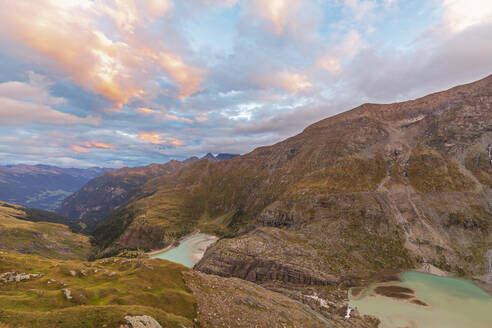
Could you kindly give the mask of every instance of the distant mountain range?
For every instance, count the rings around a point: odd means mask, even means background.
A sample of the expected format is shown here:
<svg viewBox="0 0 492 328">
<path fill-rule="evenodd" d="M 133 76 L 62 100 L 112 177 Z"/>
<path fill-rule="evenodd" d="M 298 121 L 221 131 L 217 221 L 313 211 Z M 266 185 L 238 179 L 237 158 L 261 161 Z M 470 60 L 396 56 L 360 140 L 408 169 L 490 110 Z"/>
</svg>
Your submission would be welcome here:
<svg viewBox="0 0 492 328">
<path fill-rule="evenodd" d="M 215 162 L 226 160 L 239 156 L 238 154 L 219 153 L 219 154 L 215 156 L 211 153 L 209 153 L 200 159 L 206 159 L 210 161 Z"/>
<path fill-rule="evenodd" d="M 55 210 L 63 200 L 81 187 L 90 180 L 112 169 L 95 167 L 85 169 L 71 168 L 62 168 L 54 166 L 44 165 L 30 165 L 21 164 L 15 165 L 0 166 L 0 200 L 3 201 L 20 205 L 48 210 Z"/>
</svg>

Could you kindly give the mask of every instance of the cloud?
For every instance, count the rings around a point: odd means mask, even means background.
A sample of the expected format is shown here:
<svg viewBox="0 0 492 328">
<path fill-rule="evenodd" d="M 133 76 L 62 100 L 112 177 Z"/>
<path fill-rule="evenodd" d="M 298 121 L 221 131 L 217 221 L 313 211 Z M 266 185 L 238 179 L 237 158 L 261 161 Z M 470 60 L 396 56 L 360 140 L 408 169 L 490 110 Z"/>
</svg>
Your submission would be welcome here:
<svg viewBox="0 0 492 328">
<path fill-rule="evenodd" d="M 269 1 L 249 0 L 83 0 L 79 1 L 26 0 L 0 2 L 0 157 L 3 162 L 13 163 L 17 161 L 54 163 L 72 165 L 135 166 L 215 152 L 245 153 L 259 146 L 274 143 L 302 131 L 307 125 L 365 102 L 392 102 L 413 98 L 483 77 L 492 71 L 492 30 L 488 4 L 470 0 L 471 8 L 465 7 L 463 1 L 406 2 L 394 0 L 273 0 Z"/>
<path fill-rule="evenodd" d="M 139 107 L 135 109 L 137 110 L 136 111 L 140 113 L 147 114 L 159 114 L 159 112 L 155 110 L 145 107 Z"/>
<path fill-rule="evenodd" d="M 492 2 L 480 0 L 445 0 L 442 5 L 444 12 L 444 25 L 453 32 L 458 32 L 475 25 L 492 22 Z"/>
<path fill-rule="evenodd" d="M 83 147 L 90 148 L 109 149 L 116 149 L 116 147 L 112 145 L 100 142 L 94 141 L 83 142 Z"/>
<path fill-rule="evenodd" d="M 185 117 L 180 117 L 176 115 L 167 113 L 157 110 L 146 107 L 139 107 L 134 110 L 137 112 L 144 115 L 152 115 L 158 119 L 160 118 L 162 119 L 176 121 L 181 121 L 189 123 L 190 123 L 194 121 L 190 119 Z"/>
<path fill-rule="evenodd" d="M 80 153 L 86 153 L 90 152 L 91 149 L 106 149 L 104 150 L 112 149 L 116 149 L 116 146 L 109 144 L 101 142 L 93 141 L 87 141 L 80 144 L 72 144 L 70 148 L 74 151 Z"/>
<path fill-rule="evenodd" d="M 357 31 L 351 30 L 347 34 L 340 44 L 327 48 L 318 60 L 318 66 L 329 72 L 333 73 L 337 73 L 341 71 L 342 67 L 342 61 L 346 60 L 352 57 L 358 53 L 363 46 L 363 43 L 361 39 L 361 35 Z"/>
<path fill-rule="evenodd" d="M 29 80 L 28 82 L 10 81 L 8 82 L 0 83 L 0 97 L 4 97 L 28 101 L 50 105 L 59 105 L 64 103 L 67 101 L 60 97 L 54 97 L 50 95 L 49 88 L 54 84 L 43 76 L 31 71 L 27 73 Z"/>
<path fill-rule="evenodd" d="M 158 55 L 157 60 L 163 69 L 180 85 L 179 98 L 184 99 L 195 93 L 204 90 L 201 86 L 202 78 L 204 71 L 186 64 L 183 61 L 179 56 L 170 53 L 160 52 Z"/>
<path fill-rule="evenodd" d="M 378 5 L 375 1 L 365 0 L 344 0 L 345 4 L 355 15 L 355 19 L 359 20 L 370 13 L 375 9 L 376 9 Z M 387 0 L 386 0 L 384 4 L 390 4 L 395 1 Z"/>
<path fill-rule="evenodd" d="M 64 98 L 51 96 L 49 88 L 52 84 L 44 77 L 32 72 L 28 72 L 29 82 L 12 81 L 0 83 L 0 124 L 5 125 L 22 125 L 30 123 L 40 123 L 52 125 L 70 125 L 79 124 L 98 125 L 101 119 L 90 115 L 85 117 L 79 117 L 75 115 L 59 111 L 51 107 L 53 105 L 58 105 L 66 103 Z"/>
<path fill-rule="evenodd" d="M 77 145 L 72 145 L 71 148 L 75 151 L 81 153 L 86 153 L 90 151 L 90 150 L 81 146 Z"/>
<path fill-rule="evenodd" d="M 278 88 L 287 91 L 291 93 L 295 93 L 299 91 L 307 90 L 313 86 L 306 75 L 300 73 L 296 73 L 287 71 L 283 71 L 272 74 L 266 75 L 256 77 L 256 83 L 262 88 Z"/>
<path fill-rule="evenodd" d="M 269 1 L 255 0 L 251 0 L 252 3 L 257 15 L 270 22 L 272 25 L 274 32 L 278 34 L 282 33 L 296 11 L 300 9 L 301 5 L 301 1 L 295 0 L 288 1 L 286 0 L 273 0 Z"/>
<path fill-rule="evenodd" d="M 17 44 L 24 46 L 35 53 L 36 57 L 31 56 L 25 60 L 37 61 L 45 60 L 47 64 L 62 72 L 78 85 L 102 95 L 115 103 L 114 109 L 118 110 L 132 99 L 152 96 L 154 80 L 160 78 L 160 74 L 167 74 L 177 86 L 179 98 L 185 98 L 201 90 L 200 84 L 203 71 L 186 63 L 180 55 L 164 49 L 161 42 L 157 42 L 145 34 L 145 25 L 148 21 L 165 14 L 171 5 L 166 1 L 151 1 L 139 2 L 115 0 L 105 2 L 97 1 L 65 1 L 40 0 L 35 2 L 15 1 L 5 1 L 0 4 L 0 33 L 6 38 Z M 116 32 L 104 31 L 102 23 L 107 17 L 116 25 Z M 153 69 L 156 63 L 163 71 Z M 11 13 L 23 13 L 17 15 Z"/>
<path fill-rule="evenodd" d="M 268 1 L 260 0 L 249 0 L 242 3 L 243 9 L 246 14 L 242 24 L 247 25 L 252 25 L 259 24 L 266 30 L 277 35 L 281 35 L 290 36 L 299 40 L 306 39 L 310 39 L 315 36 L 321 20 L 321 9 L 320 2 L 316 1 L 290 0 L 272 0 Z"/>
<path fill-rule="evenodd" d="M 432 34 L 430 38 L 416 45 L 417 46 L 413 51 L 403 52 L 386 47 L 382 48 L 369 47 L 360 52 L 354 59 L 352 64 L 341 77 L 344 82 L 343 86 L 347 90 L 353 90 L 353 97 L 364 102 L 384 102 L 399 101 L 423 95 L 460 84 L 483 78 L 492 72 L 492 43 L 488 42 L 492 37 L 492 24 L 483 24 L 470 27 L 460 32 L 454 32 L 449 36 Z"/>
<path fill-rule="evenodd" d="M 206 113 L 202 113 L 200 114 L 194 119 L 198 122 L 204 122 L 208 120 L 208 114 Z"/>
<path fill-rule="evenodd" d="M 178 147 L 180 146 L 184 146 L 185 144 L 183 141 L 177 138 L 173 137 L 165 137 L 161 134 L 159 133 L 143 132 L 138 135 L 138 138 L 155 145 L 170 145 Z"/>
</svg>

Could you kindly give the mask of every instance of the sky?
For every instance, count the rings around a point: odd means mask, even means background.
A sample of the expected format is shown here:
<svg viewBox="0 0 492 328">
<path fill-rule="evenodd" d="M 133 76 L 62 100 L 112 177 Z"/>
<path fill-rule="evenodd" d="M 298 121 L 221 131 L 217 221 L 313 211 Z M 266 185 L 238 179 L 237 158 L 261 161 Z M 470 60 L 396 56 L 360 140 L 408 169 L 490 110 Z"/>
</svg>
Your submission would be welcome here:
<svg viewBox="0 0 492 328">
<path fill-rule="evenodd" d="M 0 164 L 39 163 L 70 167 L 102 166 L 107 167 L 138 166 L 213 153 L 247 153 L 257 147 L 272 144 L 301 132 L 309 124 L 368 102 L 387 103 L 411 99 L 483 78 L 492 73 L 492 1 L 486 0 L 108 0 L 1 0 L 0 5 Z"/>
</svg>

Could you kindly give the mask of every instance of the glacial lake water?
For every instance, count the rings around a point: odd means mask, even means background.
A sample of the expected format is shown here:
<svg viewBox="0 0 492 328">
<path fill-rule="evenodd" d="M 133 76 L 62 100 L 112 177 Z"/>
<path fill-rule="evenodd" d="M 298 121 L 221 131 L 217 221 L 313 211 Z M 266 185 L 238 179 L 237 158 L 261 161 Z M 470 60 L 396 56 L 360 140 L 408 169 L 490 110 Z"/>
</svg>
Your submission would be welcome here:
<svg viewBox="0 0 492 328">
<path fill-rule="evenodd" d="M 209 246 L 217 240 L 217 237 L 201 233 L 197 233 L 190 236 L 182 240 L 178 246 L 160 253 L 152 255 L 152 258 L 158 258 L 167 260 L 184 265 L 191 268 L 202 258 L 208 246 Z"/>
<path fill-rule="evenodd" d="M 379 284 L 374 284 L 357 296 L 350 296 L 350 307 L 356 307 L 360 313 L 374 316 L 381 320 L 380 328 L 400 328 L 404 327 L 413 328 L 492 328 L 492 295 L 470 282 L 462 279 L 447 277 L 442 277 L 434 275 L 410 271 L 401 274 L 402 282 Z M 378 294 L 373 290 L 379 285 L 387 285 L 406 287 L 411 289 L 415 292 L 411 299 L 397 299 Z M 427 304 L 427 306 L 418 305 L 411 302 L 412 299 L 416 299 Z"/>
</svg>

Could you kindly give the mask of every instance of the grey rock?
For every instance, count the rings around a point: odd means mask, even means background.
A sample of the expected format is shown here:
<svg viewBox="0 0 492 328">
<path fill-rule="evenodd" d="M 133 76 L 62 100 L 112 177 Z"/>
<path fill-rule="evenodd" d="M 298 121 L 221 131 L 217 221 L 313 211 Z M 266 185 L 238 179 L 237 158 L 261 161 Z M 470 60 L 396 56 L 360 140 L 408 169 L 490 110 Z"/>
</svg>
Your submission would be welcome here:
<svg viewBox="0 0 492 328">
<path fill-rule="evenodd" d="M 144 316 L 125 316 L 125 319 L 127 323 L 128 324 L 122 326 L 125 328 L 162 328 L 162 326 L 153 318 L 147 315 L 142 315 Z"/>
</svg>

